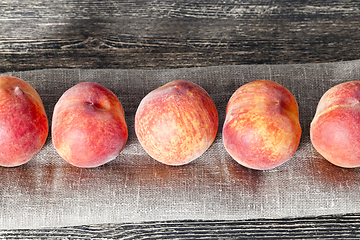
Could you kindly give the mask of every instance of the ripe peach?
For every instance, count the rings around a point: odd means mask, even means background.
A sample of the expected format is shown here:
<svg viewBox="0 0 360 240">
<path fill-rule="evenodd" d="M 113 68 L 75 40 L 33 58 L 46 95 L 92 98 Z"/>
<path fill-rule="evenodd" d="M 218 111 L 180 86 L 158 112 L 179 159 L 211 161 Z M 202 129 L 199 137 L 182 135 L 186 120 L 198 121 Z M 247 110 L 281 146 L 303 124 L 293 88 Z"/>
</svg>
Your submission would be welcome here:
<svg viewBox="0 0 360 240">
<path fill-rule="evenodd" d="M 233 94 L 228 103 L 226 110 L 226 116 L 223 128 L 223 142 L 226 149 L 231 156 L 240 164 L 246 167 L 259 170 L 270 169 L 280 165 L 288 160 L 293 156 L 297 149 L 301 138 L 301 129 L 299 121 L 298 105 L 295 98 L 286 88 L 279 84 L 272 81 L 264 80 L 258 80 L 246 84 L 242 86 Z"/>
<path fill-rule="evenodd" d="M 352 81 L 336 85 L 329 89 L 321 98 L 318 104 L 315 115 L 310 126 L 310 135 L 311 141 L 315 149 L 326 159 L 333 164 L 342 167 L 349 168 L 360 167 L 360 81 Z"/>
<path fill-rule="evenodd" d="M 135 117 L 135 132 L 140 143 L 147 153 L 153 158 L 164 164 L 171 165 L 181 165 L 186 164 L 202 155 L 210 146 L 213 142 L 216 136 L 218 127 L 218 114 L 214 103 L 211 98 L 205 90 L 196 84 L 183 80 L 175 80 L 164 85 L 154 90 L 144 97 L 138 107 Z"/>
<path fill-rule="evenodd" d="M 128 137 L 128 132 L 123 108 L 118 98 L 108 89 L 98 83 L 88 82 L 84 82 L 76 85 L 66 91 L 57 102 L 55 106 L 52 121 L 52 140 L 55 148 L 61 157 L 74 166 L 87 168 L 100 166 L 116 158 L 124 147 Z"/>
<path fill-rule="evenodd" d="M 16 77 L 4 76 L 0 76 L 0 166 L 11 167 L 17 166 L 25 163 L 32 159 L 41 149 L 45 143 L 48 133 L 48 121 L 44 107 L 40 97 L 34 88 L 26 82 Z"/>
</svg>

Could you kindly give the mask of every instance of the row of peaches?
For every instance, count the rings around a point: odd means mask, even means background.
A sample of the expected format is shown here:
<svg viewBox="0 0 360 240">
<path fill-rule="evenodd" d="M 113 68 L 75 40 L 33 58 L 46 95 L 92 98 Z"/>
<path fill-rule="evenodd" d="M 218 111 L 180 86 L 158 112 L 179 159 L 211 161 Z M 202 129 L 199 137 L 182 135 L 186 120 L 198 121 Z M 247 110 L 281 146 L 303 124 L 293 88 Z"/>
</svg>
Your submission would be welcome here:
<svg viewBox="0 0 360 240">
<path fill-rule="evenodd" d="M 295 153 L 300 142 L 301 131 L 297 101 L 288 89 L 276 82 L 265 80 L 256 80 L 239 87 L 227 103 L 226 116 L 222 131 L 224 148 L 240 164 L 249 168 L 261 170 L 275 168 L 290 159 Z M 184 165 L 202 155 L 211 145 L 215 139 L 218 129 L 219 121 L 217 109 L 209 94 L 200 86 L 185 80 L 174 80 L 152 91 L 141 100 L 135 115 L 135 133 L 141 145 L 150 156 L 160 162 L 170 165 Z M 125 146 L 128 136 L 128 131 L 123 108 L 118 98 L 108 89 L 98 83 L 90 82 L 82 82 L 68 89 L 60 98 L 54 108 L 51 130 L 53 144 L 58 154 L 65 160 L 74 166 L 87 168 L 99 166 L 116 158 Z M 46 140 L 49 129 L 48 121 L 42 101 L 35 89 L 28 83 L 18 78 L 7 76 L 0 76 L 0 166 L 9 167 L 19 166 L 31 160 L 42 148 Z M 310 127 L 310 136 L 313 146 L 325 159 L 338 166 L 349 168 L 360 166 L 360 81 L 351 81 L 334 86 L 325 93 L 320 100 L 313 120 Z"/>
</svg>

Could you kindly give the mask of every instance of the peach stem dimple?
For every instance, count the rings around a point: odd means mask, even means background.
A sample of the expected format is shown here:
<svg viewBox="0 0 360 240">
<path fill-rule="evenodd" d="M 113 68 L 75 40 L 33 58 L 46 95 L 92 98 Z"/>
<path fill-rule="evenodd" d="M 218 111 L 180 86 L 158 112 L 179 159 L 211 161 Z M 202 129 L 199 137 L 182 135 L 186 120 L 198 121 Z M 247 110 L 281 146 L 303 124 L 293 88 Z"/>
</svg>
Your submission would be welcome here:
<svg viewBox="0 0 360 240">
<path fill-rule="evenodd" d="M 103 109 L 103 108 L 100 104 L 92 102 L 86 102 L 84 103 L 92 106 L 98 109 Z"/>
<path fill-rule="evenodd" d="M 20 95 L 21 94 L 22 95 L 24 93 L 20 87 L 18 86 L 16 86 L 14 90 L 15 94 Z"/>
</svg>

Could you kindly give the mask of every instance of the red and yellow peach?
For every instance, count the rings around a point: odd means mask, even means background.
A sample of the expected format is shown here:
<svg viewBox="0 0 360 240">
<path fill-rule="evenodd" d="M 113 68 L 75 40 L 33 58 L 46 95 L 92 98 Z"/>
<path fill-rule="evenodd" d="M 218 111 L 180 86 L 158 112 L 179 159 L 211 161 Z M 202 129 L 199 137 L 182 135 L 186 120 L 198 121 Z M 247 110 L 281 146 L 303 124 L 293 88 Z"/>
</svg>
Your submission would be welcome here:
<svg viewBox="0 0 360 240">
<path fill-rule="evenodd" d="M 201 87 L 191 82 L 183 80 L 175 80 L 164 85 L 154 90 L 144 97 L 138 107 L 135 117 L 135 132 L 140 143 L 147 153 L 153 158 L 164 164 L 171 165 L 182 165 L 188 163 L 202 155 L 212 144 L 216 136 L 218 128 L 218 114 L 214 103 L 208 93 Z"/>
<path fill-rule="evenodd" d="M 311 123 L 310 130 L 310 135 L 311 141 L 315 149 L 326 159 L 335 165 L 346 168 L 360 167 L 360 81 L 352 81 L 339 84 L 329 89 L 321 98 L 318 104 L 315 115 Z"/>
<path fill-rule="evenodd" d="M 54 109 L 52 121 L 52 139 L 55 149 L 61 157 L 74 166 L 87 168 L 100 166 L 116 158 L 124 147 L 128 137 L 128 132 L 123 108 L 118 98 L 108 89 L 98 83 L 88 82 L 84 82 L 76 85 L 66 91 L 57 102 Z"/>
<path fill-rule="evenodd" d="M 4 76 L 0 76 L 0 166 L 11 167 L 18 166 L 27 162 L 33 158 L 41 149 L 45 143 L 48 133 L 48 121 L 42 101 L 35 89 L 28 83 L 16 77 Z"/>
<path fill-rule="evenodd" d="M 275 82 L 266 80 L 258 80 L 246 84 L 237 89 L 228 102 L 225 121 L 223 128 L 223 142 L 226 149 L 233 159 L 243 166 L 254 169 L 261 170 L 270 169 L 279 166 L 291 158 L 295 153 L 298 147 L 301 136 L 301 129 L 299 121 L 299 114 L 297 102 L 291 92 L 283 86 Z"/>
</svg>

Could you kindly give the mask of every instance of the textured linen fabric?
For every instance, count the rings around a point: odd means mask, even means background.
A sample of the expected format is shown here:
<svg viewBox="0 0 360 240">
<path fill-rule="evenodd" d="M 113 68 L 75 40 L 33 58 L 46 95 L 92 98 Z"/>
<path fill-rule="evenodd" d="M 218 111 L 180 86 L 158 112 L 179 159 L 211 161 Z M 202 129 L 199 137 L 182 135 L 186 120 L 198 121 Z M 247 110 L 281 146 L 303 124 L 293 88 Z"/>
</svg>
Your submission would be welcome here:
<svg viewBox="0 0 360 240">
<path fill-rule="evenodd" d="M 62 160 L 53 147 L 50 132 L 46 143 L 41 151 L 33 160 L 19 167 L 9 168 L 0 167 L 0 229 L 56 227 L 89 224 L 193 219 L 200 220 L 236 220 L 262 218 L 296 217 L 360 212 L 360 172 L 358 168 L 346 169 L 334 166 L 322 158 L 312 147 L 309 136 L 310 123 L 314 115 L 318 101 L 325 91 L 337 84 L 347 81 L 360 80 L 360 61 L 345 62 L 318 64 L 219 66 L 179 69 L 149 70 L 130 70 L 106 69 L 96 70 L 74 69 L 50 69 L 31 71 L 4 73 L 23 79 L 32 85 L 39 93 L 45 106 L 50 124 L 54 106 L 62 94 L 69 88 L 80 82 L 89 81 L 98 82 L 111 90 L 117 95 L 124 107 L 129 131 L 129 138 L 123 151 L 115 160 L 98 168 L 84 169 L 74 167 Z M 222 129 L 227 101 L 236 89 L 246 83 L 258 79 L 264 79 L 276 81 L 289 89 L 298 101 L 300 114 L 300 120 L 303 132 L 300 145 L 293 158 L 284 164 L 272 170 L 262 171 L 248 169 L 236 163 L 225 150 L 222 141 Z M 152 90 L 174 79 L 185 79 L 200 85 L 209 93 L 217 106 L 220 122 L 217 136 L 211 147 L 199 158 L 187 165 L 174 167 L 161 164 L 149 157 L 139 144 L 134 131 L 134 116 L 138 105 L 143 97 Z"/>
</svg>

